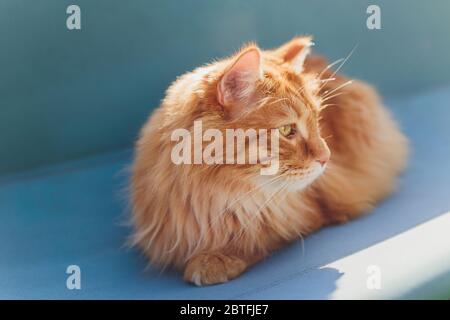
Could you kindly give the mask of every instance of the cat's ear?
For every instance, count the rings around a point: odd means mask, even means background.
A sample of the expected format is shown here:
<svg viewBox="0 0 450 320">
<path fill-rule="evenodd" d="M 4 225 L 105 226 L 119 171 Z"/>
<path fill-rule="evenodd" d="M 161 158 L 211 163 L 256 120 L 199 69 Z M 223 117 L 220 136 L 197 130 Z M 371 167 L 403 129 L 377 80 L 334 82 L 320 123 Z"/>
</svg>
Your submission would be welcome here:
<svg viewBox="0 0 450 320">
<path fill-rule="evenodd" d="M 303 37 L 296 37 L 282 46 L 275 50 L 275 54 L 279 56 L 284 62 L 290 63 L 293 68 L 297 73 L 301 73 L 304 67 L 304 63 L 306 58 L 310 52 L 311 48 L 314 44 L 311 36 L 307 36 Z"/>
<path fill-rule="evenodd" d="M 256 87 L 258 80 L 262 79 L 261 53 L 258 47 L 252 45 L 241 51 L 225 70 L 218 83 L 217 88 L 217 98 L 222 107 L 234 115 L 241 113 L 245 107 L 251 104 L 251 101 L 255 94 Z"/>
</svg>

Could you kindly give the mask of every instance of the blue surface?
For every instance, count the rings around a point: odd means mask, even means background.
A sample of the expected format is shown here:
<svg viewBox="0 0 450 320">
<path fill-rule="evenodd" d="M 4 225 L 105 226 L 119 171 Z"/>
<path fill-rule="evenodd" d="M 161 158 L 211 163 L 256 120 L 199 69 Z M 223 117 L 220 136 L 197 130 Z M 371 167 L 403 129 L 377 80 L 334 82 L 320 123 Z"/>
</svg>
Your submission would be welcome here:
<svg viewBox="0 0 450 320">
<path fill-rule="evenodd" d="M 185 0 L 181 1 L 153 0 L 76 0 L 0 0 L 0 7 L 0 169 L 0 174 L 9 173 L 70 160 L 88 155 L 130 147 L 151 109 L 158 105 L 168 85 L 179 75 L 213 59 L 231 54 L 245 42 L 256 41 L 265 49 L 277 46 L 298 34 L 308 33 L 315 35 L 316 51 L 326 55 L 332 61 L 346 56 L 357 43 L 358 47 L 343 69 L 348 74 L 375 84 L 385 94 L 421 90 L 448 82 L 450 78 L 450 43 L 448 33 L 450 26 L 450 2 L 446 0 L 376 0 L 277 0 Z M 81 7 L 81 30 L 69 31 L 66 27 L 66 8 L 74 2 Z M 373 31 L 366 28 L 367 8 L 372 3 L 381 7 L 382 29 Z"/>
<path fill-rule="evenodd" d="M 131 229 L 120 224 L 126 220 L 126 202 L 123 191 L 127 178 L 127 166 L 130 162 L 131 152 L 124 151 L 3 178 L 0 183 L 0 298 L 136 298 L 140 299 L 219 298 L 313 298 L 326 299 L 332 293 L 341 274 L 333 268 L 319 268 L 331 262 L 389 238 L 450 210 L 450 87 L 387 100 L 411 140 L 413 151 L 409 168 L 401 180 L 398 192 L 377 207 L 372 214 L 344 225 L 324 229 L 306 239 L 303 251 L 300 241 L 280 251 L 251 269 L 241 277 L 227 284 L 201 288 L 184 283 L 178 274 L 149 270 L 145 272 L 146 261 L 135 250 L 123 248 L 123 244 Z M 80 265 L 82 276 L 82 290 L 66 290 L 66 267 L 73 264 Z M 411 296 L 420 295 L 419 288 Z"/>
</svg>

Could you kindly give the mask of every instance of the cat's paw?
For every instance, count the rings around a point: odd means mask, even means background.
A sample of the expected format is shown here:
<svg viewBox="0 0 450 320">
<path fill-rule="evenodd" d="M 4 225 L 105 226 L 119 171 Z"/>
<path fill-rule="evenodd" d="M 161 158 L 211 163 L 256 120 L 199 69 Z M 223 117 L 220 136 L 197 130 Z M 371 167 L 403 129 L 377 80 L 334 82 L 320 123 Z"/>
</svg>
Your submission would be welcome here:
<svg viewBox="0 0 450 320">
<path fill-rule="evenodd" d="M 233 256 L 229 256 L 219 253 L 204 253 L 193 257 L 188 262 L 185 268 L 184 275 L 184 279 L 189 282 L 191 282 L 198 286 L 222 283 L 226 282 L 238 276 L 246 269 L 247 265 L 242 259 Z"/>
</svg>

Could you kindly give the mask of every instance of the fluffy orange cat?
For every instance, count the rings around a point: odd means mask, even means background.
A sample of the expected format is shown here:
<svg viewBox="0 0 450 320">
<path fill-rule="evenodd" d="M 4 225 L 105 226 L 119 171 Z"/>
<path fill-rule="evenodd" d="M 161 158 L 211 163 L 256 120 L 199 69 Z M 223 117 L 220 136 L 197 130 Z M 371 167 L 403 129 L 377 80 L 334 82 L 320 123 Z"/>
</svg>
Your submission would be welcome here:
<svg viewBox="0 0 450 320">
<path fill-rule="evenodd" d="M 335 74 L 324 58 L 309 54 L 311 37 L 298 37 L 276 49 L 263 51 L 253 44 L 246 46 L 229 58 L 201 67 L 178 78 L 170 87 L 161 105 L 153 114 L 142 130 L 137 144 L 131 186 L 135 232 L 133 240 L 145 253 L 153 264 L 183 269 L 185 280 L 200 286 L 225 282 L 238 276 L 250 266 L 284 245 L 329 224 L 341 223 L 370 211 L 376 203 L 394 190 L 396 177 L 406 165 L 407 141 L 373 89 L 360 81 L 349 82 L 344 76 Z M 182 128 L 192 131 L 194 121 L 202 120 L 203 130 L 214 128 L 223 131 L 229 128 L 279 129 L 279 171 L 273 176 L 260 175 L 261 163 L 249 165 L 213 164 L 174 164 L 170 156 L 175 143 L 171 138 L 172 131 Z"/>
</svg>

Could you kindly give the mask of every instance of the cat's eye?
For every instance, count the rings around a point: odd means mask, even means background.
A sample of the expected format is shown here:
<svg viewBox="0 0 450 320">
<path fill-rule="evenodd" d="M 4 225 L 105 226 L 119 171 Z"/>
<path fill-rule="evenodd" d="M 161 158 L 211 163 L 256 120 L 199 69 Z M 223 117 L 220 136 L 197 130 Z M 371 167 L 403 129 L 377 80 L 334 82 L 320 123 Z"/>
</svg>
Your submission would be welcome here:
<svg viewBox="0 0 450 320">
<path fill-rule="evenodd" d="M 296 127 L 295 124 L 291 124 L 287 125 L 284 125 L 278 128 L 280 134 L 287 138 L 291 138 L 295 135 L 296 131 Z"/>
</svg>

